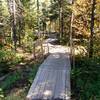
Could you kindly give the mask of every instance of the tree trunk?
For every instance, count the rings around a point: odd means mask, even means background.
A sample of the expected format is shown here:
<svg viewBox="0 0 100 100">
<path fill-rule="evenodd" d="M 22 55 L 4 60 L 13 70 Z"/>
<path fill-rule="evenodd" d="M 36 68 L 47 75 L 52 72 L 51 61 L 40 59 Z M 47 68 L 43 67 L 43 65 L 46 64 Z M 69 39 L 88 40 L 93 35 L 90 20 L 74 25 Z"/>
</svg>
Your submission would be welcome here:
<svg viewBox="0 0 100 100">
<path fill-rule="evenodd" d="M 39 0 L 37 0 L 37 21 L 38 33 L 40 32 L 40 24 L 39 11 Z M 39 33 L 39 35 L 40 35 L 40 34 Z"/>
<path fill-rule="evenodd" d="M 63 6 L 63 0 L 61 2 L 61 39 L 63 37 L 64 31 L 64 19 Z"/>
<path fill-rule="evenodd" d="M 59 33 L 60 37 L 59 35 L 60 39 L 60 43 L 61 41 L 61 39 L 63 35 L 63 0 L 59 0 Z"/>
<path fill-rule="evenodd" d="M 90 37 L 90 41 L 89 54 L 90 59 L 93 55 L 93 44 L 94 32 L 94 23 L 95 17 L 94 19 L 95 13 L 94 14 L 96 2 L 95 0 L 92 0 L 92 7 L 91 20 L 91 25 L 90 30 L 91 32 Z"/>
<path fill-rule="evenodd" d="M 13 0 L 13 21 L 12 26 L 13 24 L 12 28 L 13 26 L 13 37 L 14 47 L 15 52 L 16 50 L 17 41 L 16 30 L 16 11 L 15 0 Z"/>
<path fill-rule="evenodd" d="M 70 32 L 70 52 L 71 64 L 74 69 L 75 62 L 74 53 L 74 49 L 73 45 L 74 47 L 73 42 L 73 25 L 74 15 L 72 11 L 71 19 Z M 74 0 L 72 2 L 72 6 L 74 4 Z"/>
<path fill-rule="evenodd" d="M 15 0 L 8 0 L 8 3 L 9 11 L 11 18 L 11 23 L 12 21 L 11 25 L 13 34 L 12 41 L 13 39 L 14 50 L 16 51 L 17 40 L 16 31 L 16 7 Z"/>
<path fill-rule="evenodd" d="M 60 24 L 61 20 L 61 5 L 59 1 L 59 38 L 61 38 L 61 22 Z"/>
</svg>

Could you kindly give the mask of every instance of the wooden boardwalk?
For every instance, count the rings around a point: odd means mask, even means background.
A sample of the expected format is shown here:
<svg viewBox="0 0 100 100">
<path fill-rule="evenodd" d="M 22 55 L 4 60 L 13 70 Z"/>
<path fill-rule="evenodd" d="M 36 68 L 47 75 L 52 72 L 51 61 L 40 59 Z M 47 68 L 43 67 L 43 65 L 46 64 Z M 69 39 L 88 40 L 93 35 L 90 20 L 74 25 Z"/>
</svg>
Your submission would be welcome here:
<svg viewBox="0 0 100 100">
<path fill-rule="evenodd" d="M 27 97 L 28 100 L 70 100 L 70 62 L 69 55 L 68 53 L 58 52 L 59 50 L 58 51 L 53 53 L 48 56 L 46 60 L 42 63 L 33 82 L 32 86 L 31 86 L 29 91 Z"/>
</svg>

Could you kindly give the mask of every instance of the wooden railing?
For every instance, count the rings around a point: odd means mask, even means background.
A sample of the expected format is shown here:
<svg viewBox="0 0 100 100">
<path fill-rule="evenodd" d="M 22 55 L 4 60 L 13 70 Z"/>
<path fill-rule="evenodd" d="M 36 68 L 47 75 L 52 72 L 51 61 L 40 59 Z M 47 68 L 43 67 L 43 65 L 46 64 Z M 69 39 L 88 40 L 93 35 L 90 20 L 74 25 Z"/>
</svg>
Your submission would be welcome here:
<svg viewBox="0 0 100 100">
<path fill-rule="evenodd" d="M 39 39 L 33 42 L 33 58 L 36 59 L 39 57 L 40 57 L 44 58 L 45 55 L 49 53 L 49 47 L 47 42 L 44 41 L 46 40 L 40 39 Z"/>
</svg>

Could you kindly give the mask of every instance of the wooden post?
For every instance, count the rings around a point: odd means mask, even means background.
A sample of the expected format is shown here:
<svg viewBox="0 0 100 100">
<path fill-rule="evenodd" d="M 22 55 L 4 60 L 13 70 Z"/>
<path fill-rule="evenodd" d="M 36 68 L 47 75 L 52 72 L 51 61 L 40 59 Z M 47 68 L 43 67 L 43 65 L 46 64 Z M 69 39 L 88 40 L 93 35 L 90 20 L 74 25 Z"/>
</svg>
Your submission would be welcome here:
<svg viewBox="0 0 100 100">
<path fill-rule="evenodd" d="M 41 51 L 43 60 L 44 58 L 44 53 L 43 46 L 43 42 L 41 38 L 40 42 L 41 44 Z"/>
<path fill-rule="evenodd" d="M 49 46 L 47 41 L 47 45 L 48 53 L 49 55 Z"/>
<path fill-rule="evenodd" d="M 35 50 L 35 41 L 33 44 L 33 59 L 36 59 Z"/>
</svg>

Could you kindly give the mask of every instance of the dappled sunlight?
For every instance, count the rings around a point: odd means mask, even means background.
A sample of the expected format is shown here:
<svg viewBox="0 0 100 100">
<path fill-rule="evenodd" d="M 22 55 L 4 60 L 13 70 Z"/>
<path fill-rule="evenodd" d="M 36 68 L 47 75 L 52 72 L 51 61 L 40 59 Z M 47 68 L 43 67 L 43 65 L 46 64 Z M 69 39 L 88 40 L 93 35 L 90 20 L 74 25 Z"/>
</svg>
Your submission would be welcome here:
<svg viewBox="0 0 100 100">
<path fill-rule="evenodd" d="M 52 95 L 52 91 L 48 90 L 45 90 L 43 94 L 45 95 L 43 96 L 48 96 Z"/>
<path fill-rule="evenodd" d="M 66 98 L 66 100 L 70 100 L 70 91 L 66 90 L 68 91 L 63 90 L 65 91 L 59 90 L 57 91 L 59 91 L 58 94 L 54 93 L 55 90 L 53 90 L 57 87 L 55 86 L 59 84 L 60 83 L 55 83 L 55 80 L 54 82 L 51 80 L 47 79 L 46 81 L 42 81 L 37 84 L 34 88 L 34 90 L 33 88 L 29 94 L 28 96 L 27 94 L 27 98 L 30 99 L 34 99 L 32 100 L 39 99 L 46 99 L 53 98 L 53 95 L 55 99 L 58 98 L 58 99 L 62 99 Z M 53 86 L 55 87 L 52 87 Z"/>
<path fill-rule="evenodd" d="M 53 53 L 53 57 L 56 58 L 60 58 L 60 55 L 54 54 Z"/>
<path fill-rule="evenodd" d="M 67 77 L 69 77 L 70 73 L 67 74 L 67 72 L 70 68 L 69 53 L 68 51 L 66 53 L 66 48 L 64 46 L 56 45 L 52 45 L 52 52 L 53 50 L 52 54 L 49 50 L 50 54 L 51 53 L 47 58 L 41 65 L 38 72 L 39 72 L 36 76 L 30 89 L 27 96 L 28 99 L 42 99 L 40 98 L 47 99 L 52 98 L 56 99 L 56 98 L 60 99 L 67 98 L 66 100 L 68 100 L 70 97 L 69 93 L 67 93 L 71 91 L 66 91 L 66 88 L 71 87 L 69 86 L 70 84 L 66 84 L 66 80 L 66 75 L 68 75 Z M 51 46 L 51 45 L 52 44 L 48 45 Z M 69 48 L 67 48 L 68 49 L 69 51 Z M 65 84 L 67 85 L 66 87 Z M 67 59 L 67 63 L 66 61 Z"/>
<path fill-rule="evenodd" d="M 20 65 L 25 65 L 26 63 L 25 62 L 21 62 Z"/>
<path fill-rule="evenodd" d="M 70 94 L 71 96 L 70 91 L 63 91 L 60 93 L 60 97 L 61 99 L 64 98 L 66 100 L 70 100 Z"/>
<path fill-rule="evenodd" d="M 65 47 L 60 45 L 53 45 L 49 44 L 49 52 L 51 53 L 55 53 L 59 52 L 60 53 L 64 53 L 69 52 L 69 47 Z"/>
<path fill-rule="evenodd" d="M 57 41 L 56 37 L 55 39 L 49 38 L 47 39 L 46 39 L 43 45 L 46 46 L 47 46 L 47 43 L 49 48 L 49 53 L 55 53 L 59 52 L 60 53 L 64 53 L 69 52 L 70 48 L 69 50 L 69 47 L 58 45 L 54 44 L 56 45 L 54 45 L 51 43 Z"/>
<path fill-rule="evenodd" d="M 83 46 L 75 46 L 74 50 L 75 48 L 75 55 L 81 55 L 85 56 L 87 53 L 87 51 L 85 47 Z"/>
</svg>

